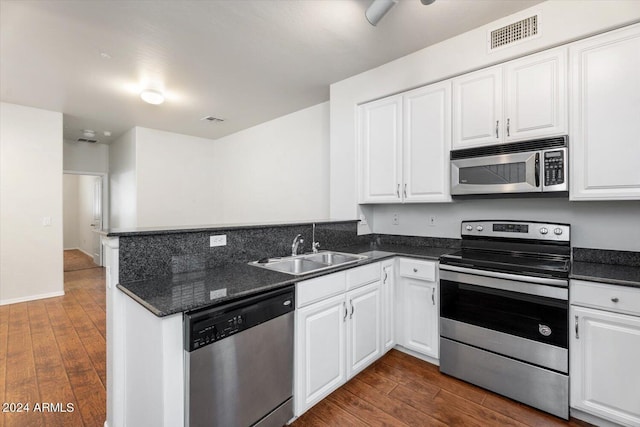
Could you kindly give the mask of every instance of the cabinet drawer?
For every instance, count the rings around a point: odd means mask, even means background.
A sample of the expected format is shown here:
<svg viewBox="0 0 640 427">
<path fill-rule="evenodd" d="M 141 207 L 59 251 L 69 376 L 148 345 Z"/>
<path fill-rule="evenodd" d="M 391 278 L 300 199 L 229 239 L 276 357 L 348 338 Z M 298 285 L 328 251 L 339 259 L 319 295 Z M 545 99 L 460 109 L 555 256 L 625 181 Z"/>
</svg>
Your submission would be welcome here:
<svg viewBox="0 0 640 427">
<path fill-rule="evenodd" d="M 572 280 L 570 292 L 571 304 L 589 307 L 599 308 L 611 311 L 636 315 L 640 315 L 640 289 L 631 287 L 576 280 Z"/>
<path fill-rule="evenodd" d="M 428 261 L 423 261 L 408 259 L 400 259 L 400 276 L 430 281 L 435 281 L 436 273 L 436 262 Z"/>
<path fill-rule="evenodd" d="M 304 307 L 309 304 L 329 297 L 346 292 L 346 272 L 343 271 L 307 280 L 297 283 L 296 288 L 296 308 Z"/>
<path fill-rule="evenodd" d="M 346 281 L 347 285 L 347 289 L 353 289 L 366 284 L 374 282 L 380 279 L 381 275 L 381 271 L 380 262 L 371 264 L 351 269 L 346 271 L 347 277 Z"/>
</svg>

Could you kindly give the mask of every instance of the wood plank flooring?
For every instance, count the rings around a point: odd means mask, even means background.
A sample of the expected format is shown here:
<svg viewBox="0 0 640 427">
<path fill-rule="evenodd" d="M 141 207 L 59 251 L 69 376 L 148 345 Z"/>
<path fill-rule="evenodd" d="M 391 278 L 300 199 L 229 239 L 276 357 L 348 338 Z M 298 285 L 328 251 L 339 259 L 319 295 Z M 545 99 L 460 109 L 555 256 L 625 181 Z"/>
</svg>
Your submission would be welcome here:
<svg viewBox="0 0 640 427">
<path fill-rule="evenodd" d="M 106 301 L 104 268 L 97 267 L 88 256 L 79 251 L 65 251 L 65 280 L 65 296 L 3 306 L 0 306 L 0 403 L 29 404 L 29 412 L 0 412 L 0 427 L 27 426 L 102 426 L 106 418 Z M 36 410 L 35 404 L 40 404 L 40 411 Z"/>
<path fill-rule="evenodd" d="M 397 350 L 392 350 L 379 360 L 304 414 L 291 425 L 295 427 L 322 426 L 498 426 L 587 426 L 590 425 L 574 418 L 568 422 L 448 376 L 439 373 L 438 367 Z"/>
<path fill-rule="evenodd" d="M 104 268 L 85 268 L 93 263 L 85 254 L 71 253 L 73 268 L 65 273 L 65 296 L 0 307 L 0 402 L 29 403 L 31 411 L 19 413 L 0 413 L 0 427 L 27 426 L 102 426 L 106 416 L 106 345 Z M 453 378 L 440 374 L 437 367 L 398 351 L 393 350 L 292 423 L 294 427 L 315 426 L 586 426 L 578 420 L 564 421 Z M 67 404 L 73 405 L 73 412 L 33 411 L 35 403 L 61 404 L 67 410 Z"/>
</svg>

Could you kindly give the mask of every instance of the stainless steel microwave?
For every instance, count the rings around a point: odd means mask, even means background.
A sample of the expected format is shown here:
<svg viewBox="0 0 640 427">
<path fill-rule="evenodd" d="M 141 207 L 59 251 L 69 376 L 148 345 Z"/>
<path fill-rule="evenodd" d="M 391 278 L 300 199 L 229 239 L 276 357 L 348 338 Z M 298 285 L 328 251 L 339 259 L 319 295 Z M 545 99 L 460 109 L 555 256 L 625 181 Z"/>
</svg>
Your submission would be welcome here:
<svg viewBox="0 0 640 427">
<path fill-rule="evenodd" d="M 451 196 L 487 196 L 491 195 L 504 196 L 542 193 L 561 196 L 568 193 L 568 157 L 567 136 L 557 137 L 505 144 L 456 150 L 451 150 Z"/>
</svg>

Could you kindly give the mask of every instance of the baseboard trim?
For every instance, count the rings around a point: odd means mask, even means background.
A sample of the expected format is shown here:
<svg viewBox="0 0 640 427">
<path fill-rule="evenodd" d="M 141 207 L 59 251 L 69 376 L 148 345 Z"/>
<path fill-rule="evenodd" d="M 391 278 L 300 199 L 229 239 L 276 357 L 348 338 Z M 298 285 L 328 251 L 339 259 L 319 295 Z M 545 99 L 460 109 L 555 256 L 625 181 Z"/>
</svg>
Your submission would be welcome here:
<svg viewBox="0 0 640 427">
<path fill-rule="evenodd" d="M 36 300 L 55 297 L 63 296 L 65 295 L 64 291 L 59 291 L 43 294 L 35 295 L 23 297 L 8 299 L 0 299 L 0 306 L 31 301 Z"/>
<path fill-rule="evenodd" d="M 604 427 L 618 427 L 621 425 L 595 415 L 590 414 L 574 408 L 570 407 L 570 416 L 575 418 L 597 426 Z"/>
<path fill-rule="evenodd" d="M 402 346 L 398 344 L 397 344 L 393 347 L 397 350 L 410 355 L 417 358 L 425 361 L 434 365 L 439 366 L 439 360 L 429 356 L 420 353 Z"/>
</svg>

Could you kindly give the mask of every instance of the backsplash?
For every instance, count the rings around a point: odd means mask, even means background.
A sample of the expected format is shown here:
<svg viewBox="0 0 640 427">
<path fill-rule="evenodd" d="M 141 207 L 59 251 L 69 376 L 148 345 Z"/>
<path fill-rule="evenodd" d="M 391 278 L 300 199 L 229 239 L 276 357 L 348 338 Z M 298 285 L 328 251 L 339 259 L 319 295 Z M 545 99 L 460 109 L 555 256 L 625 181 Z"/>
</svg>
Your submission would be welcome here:
<svg viewBox="0 0 640 427">
<path fill-rule="evenodd" d="M 147 235 L 119 236 L 120 253 L 119 258 L 119 279 L 122 283 L 181 273 L 198 271 L 233 263 L 244 263 L 267 257 L 281 257 L 291 255 L 291 245 L 295 236 L 300 233 L 305 241 L 299 248 L 299 253 L 312 251 L 312 224 L 276 225 L 274 226 L 221 229 L 217 228 L 211 231 L 184 232 L 180 233 L 170 232 Z M 320 249 L 334 248 L 369 243 L 372 236 L 357 236 L 357 221 L 320 223 L 316 223 L 316 241 L 320 242 Z M 209 247 L 210 235 L 226 235 L 227 246 Z"/>
<path fill-rule="evenodd" d="M 611 264 L 629 266 L 640 267 L 640 252 L 626 251 L 608 250 L 585 248 L 581 248 L 573 247 L 573 261 L 578 262 L 587 262 L 603 264 Z"/>
</svg>

